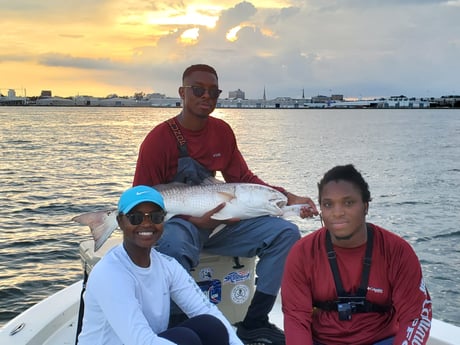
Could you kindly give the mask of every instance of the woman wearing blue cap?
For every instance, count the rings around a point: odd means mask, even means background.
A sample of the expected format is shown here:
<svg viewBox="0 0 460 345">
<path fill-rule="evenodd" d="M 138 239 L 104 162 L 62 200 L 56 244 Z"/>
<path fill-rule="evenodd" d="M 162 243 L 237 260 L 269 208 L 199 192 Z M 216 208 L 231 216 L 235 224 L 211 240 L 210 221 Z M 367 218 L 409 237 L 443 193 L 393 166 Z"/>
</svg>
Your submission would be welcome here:
<svg viewBox="0 0 460 345">
<path fill-rule="evenodd" d="M 220 311 L 206 297 L 185 269 L 174 259 L 152 249 L 163 233 L 163 222 L 165 214 L 163 198 L 154 188 L 140 185 L 129 189 L 121 195 L 118 205 L 118 223 L 123 233 L 123 243 L 113 248 L 96 264 L 89 277 L 84 298 L 85 307 L 82 331 L 78 338 L 78 345 L 116 344 L 183 345 L 242 345 L 231 325 Z M 170 298 L 190 317 L 186 322 L 167 330 L 170 310 Z"/>
</svg>

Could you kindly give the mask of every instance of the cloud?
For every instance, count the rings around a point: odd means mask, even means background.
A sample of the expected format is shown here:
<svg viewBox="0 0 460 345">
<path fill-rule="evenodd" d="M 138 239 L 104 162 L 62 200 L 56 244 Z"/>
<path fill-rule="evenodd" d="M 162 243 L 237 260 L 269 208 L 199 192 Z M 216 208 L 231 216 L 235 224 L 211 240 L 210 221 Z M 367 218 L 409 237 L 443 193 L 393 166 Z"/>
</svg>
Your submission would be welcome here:
<svg viewBox="0 0 460 345">
<path fill-rule="evenodd" d="M 13 62 L 21 62 L 30 61 L 31 57 L 26 55 L 12 54 L 0 54 L 0 63 Z"/>
<path fill-rule="evenodd" d="M 58 54 L 50 54 L 52 53 L 40 56 L 38 62 L 43 65 L 47 66 L 58 67 L 65 67 L 81 69 L 96 69 L 101 70 L 118 69 L 117 64 L 111 60 L 107 58 L 101 58 L 95 59 L 78 57 L 74 57 L 70 55 Z"/>
<path fill-rule="evenodd" d="M 224 97 L 229 90 L 243 89 L 248 97 L 261 97 L 264 86 L 271 97 L 277 95 L 298 97 L 304 88 L 306 96 L 342 92 L 345 96 L 402 94 L 425 96 L 428 89 L 436 95 L 451 93 L 458 86 L 457 62 L 460 51 L 460 1 L 411 0 L 407 1 L 347 0 L 336 1 L 300 0 L 244 1 L 227 5 L 225 0 L 218 3 L 144 0 L 80 1 L 79 5 L 55 0 L 9 2 L 0 0 L 5 19 L 0 23 L 0 30 L 4 36 L 0 44 L 0 60 L 3 64 L 27 62 L 45 69 L 60 70 L 66 75 L 86 71 L 89 78 L 86 82 L 107 85 L 116 88 L 153 90 L 175 96 L 183 69 L 194 63 L 208 63 L 216 67 Z M 197 34 L 195 41 L 191 38 L 186 42 L 181 38 L 188 29 Z M 233 29 L 235 34 L 233 41 L 227 40 L 227 33 Z M 0 70 L 3 79 L 7 70 Z"/>
<path fill-rule="evenodd" d="M 223 11 L 214 29 L 200 28 L 198 42 L 192 46 L 182 46 L 177 42 L 181 31 L 177 31 L 161 38 L 156 46 L 143 51 L 143 57 L 155 55 L 155 50 L 162 51 L 161 56 L 152 57 L 152 79 L 157 81 L 156 88 L 164 87 L 166 93 L 176 89 L 182 69 L 191 63 L 203 62 L 213 64 L 219 72 L 221 84 L 228 90 L 243 89 L 249 97 L 261 97 L 264 85 L 272 95 L 298 96 L 304 88 L 307 95 L 332 92 L 355 96 L 371 93 L 377 95 L 404 93 L 426 95 L 427 84 L 439 79 L 439 71 L 433 71 L 433 62 L 438 62 L 437 67 L 453 66 L 455 55 L 459 53 L 457 16 L 447 10 L 446 2 L 434 1 L 413 2 L 407 1 L 391 6 L 377 2 L 347 1 L 345 6 L 338 2 L 336 8 L 323 6 L 323 1 L 275 9 L 256 8 L 252 3 L 243 2 Z M 238 25 L 243 25 L 234 42 L 226 41 L 225 36 L 229 29 Z M 433 10 L 440 16 L 433 21 Z M 446 78 L 453 82 L 454 78 Z"/>
<path fill-rule="evenodd" d="M 250 19 L 258 11 L 252 3 L 244 1 L 240 3 L 229 9 L 222 12 L 219 20 L 218 25 L 224 29 L 228 29 L 240 24 Z"/>
</svg>

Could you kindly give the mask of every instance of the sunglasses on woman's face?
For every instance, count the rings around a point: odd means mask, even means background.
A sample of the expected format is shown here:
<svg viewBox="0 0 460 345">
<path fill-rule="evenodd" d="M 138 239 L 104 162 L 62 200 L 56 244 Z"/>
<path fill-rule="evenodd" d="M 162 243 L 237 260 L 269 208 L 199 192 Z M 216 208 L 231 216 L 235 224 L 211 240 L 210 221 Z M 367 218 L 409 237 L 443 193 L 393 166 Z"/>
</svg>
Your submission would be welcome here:
<svg viewBox="0 0 460 345">
<path fill-rule="evenodd" d="M 148 213 L 138 212 L 133 212 L 125 214 L 127 218 L 131 225 L 139 225 L 144 221 L 145 217 L 149 217 L 147 218 L 154 224 L 161 224 L 164 220 L 166 213 L 163 211 L 157 211 L 155 212 Z"/>
<path fill-rule="evenodd" d="M 181 87 L 187 88 L 191 88 L 192 91 L 195 97 L 201 97 L 205 94 L 206 90 L 210 98 L 214 99 L 218 98 L 222 91 L 216 87 L 213 87 L 208 89 L 201 86 L 193 86 L 186 85 L 188 86 L 183 86 Z"/>
</svg>

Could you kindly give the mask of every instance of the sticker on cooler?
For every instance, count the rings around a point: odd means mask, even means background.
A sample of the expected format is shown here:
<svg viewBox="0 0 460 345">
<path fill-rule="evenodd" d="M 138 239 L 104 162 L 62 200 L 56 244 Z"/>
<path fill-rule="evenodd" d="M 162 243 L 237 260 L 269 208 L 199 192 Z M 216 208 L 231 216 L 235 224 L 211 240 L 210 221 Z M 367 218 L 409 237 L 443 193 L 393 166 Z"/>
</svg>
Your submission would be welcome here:
<svg viewBox="0 0 460 345">
<path fill-rule="evenodd" d="M 213 276 L 214 272 L 213 268 L 209 267 L 205 267 L 201 269 L 200 268 L 199 275 L 199 279 L 202 280 L 211 280 Z"/>
<path fill-rule="evenodd" d="M 250 279 L 250 272 L 248 271 L 235 271 L 228 273 L 223 279 L 223 283 L 231 283 L 235 284 L 241 282 L 246 281 Z"/>
<path fill-rule="evenodd" d="M 250 294 L 250 290 L 249 287 L 243 284 L 239 284 L 235 286 L 234 286 L 231 292 L 231 298 L 234 304 L 241 304 L 245 303 L 248 299 Z"/>
<path fill-rule="evenodd" d="M 208 298 L 210 302 L 214 304 L 218 304 L 222 299 L 222 285 L 220 280 L 216 279 L 212 279 L 212 280 L 201 281 L 197 283 L 203 292 Z"/>
</svg>

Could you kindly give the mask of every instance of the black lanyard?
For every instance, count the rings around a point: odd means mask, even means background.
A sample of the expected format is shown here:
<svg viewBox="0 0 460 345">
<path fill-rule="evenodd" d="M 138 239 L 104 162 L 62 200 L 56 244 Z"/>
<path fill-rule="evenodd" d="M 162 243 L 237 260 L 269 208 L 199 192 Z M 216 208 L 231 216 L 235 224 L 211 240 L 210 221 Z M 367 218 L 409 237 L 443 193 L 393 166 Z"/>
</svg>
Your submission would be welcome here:
<svg viewBox="0 0 460 345">
<path fill-rule="evenodd" d="M 344 289 L 340 276 L 337 263 L 336 254 L 333 247 L 330 234 L 328 230 L 326 232 L 326 246 L 328 258 L 333 275 L 336 287 L 337 294 L 339 298 L 344 297 L 365 297 L 367 293 L 367 289 L 369 278 L 370 268 L 372 255 L 373 243 L 373 232 L 371 226 L 367 223 L 367 240 L 365 256 L 363 262 L 363 269 L 360 286 L 356 294 L 347 293 Z"/>
</svg>

